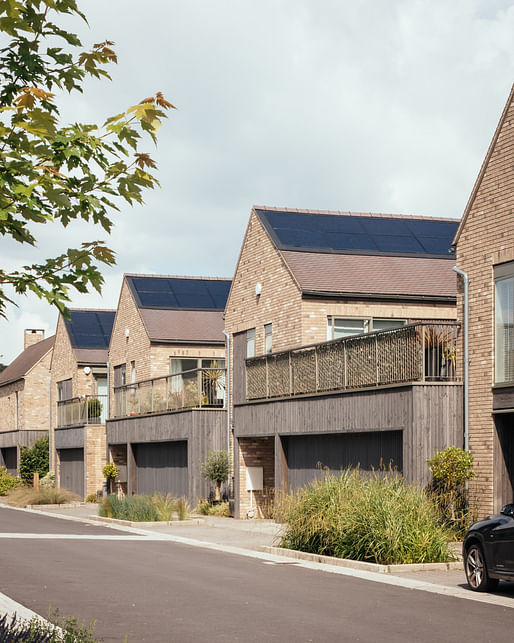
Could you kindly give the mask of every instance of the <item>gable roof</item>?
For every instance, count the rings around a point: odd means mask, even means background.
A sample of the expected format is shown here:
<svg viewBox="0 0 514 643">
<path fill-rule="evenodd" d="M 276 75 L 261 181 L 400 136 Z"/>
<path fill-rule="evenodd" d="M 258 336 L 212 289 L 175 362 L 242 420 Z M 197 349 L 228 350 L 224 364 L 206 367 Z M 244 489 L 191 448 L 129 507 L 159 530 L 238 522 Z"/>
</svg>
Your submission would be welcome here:
<svg viewBox="0 0 514 643">
<path fill-rule="evenodd" d="M 0 374 L 0 386 L 23 379 L 36 364 L 53 348 L 55 335 L 40 341 L 30 346 L 14 359 Z"/>
<path fill-rule="evenodd" d="M 83 363 L 102 364 L 108 361 L 108 350 L 116 311 L 97 309 L 69 309 L 70 319 L 64 318 L 65 327 L 77 361 Z"/>
<path fill-rule="evenodd" d="M 317 211 L 284 210 L 255 206 L 254 211 L 297 282 L 304 295 L 337 296 L 446 300 L 454 301 L 456 296 L 456 276 L 452 269 L 456 258 L 451 245 L 459 220 L 399 215 Z"/>
<path fill-rule="evenodd" d="M 223 330 L 224 326 L 223 315 L 231 284 L 231 279 L 179 276 L 149 275 L 125 275 L 125 279 L 151 342 L 162 343 L 193 343 L 224 344 Z"/>
<path fill-rule="evenodd" d="M 461 234 L 464 228 L 483 179 L 500 134 L 508 114 L 510 108 L 514 100 L 514 83 L 513 85 L 503 111 L 482 165 L 465 208 L 461 221 L 453 241 L 453 245 L 457 245 Z"/>
</svg>

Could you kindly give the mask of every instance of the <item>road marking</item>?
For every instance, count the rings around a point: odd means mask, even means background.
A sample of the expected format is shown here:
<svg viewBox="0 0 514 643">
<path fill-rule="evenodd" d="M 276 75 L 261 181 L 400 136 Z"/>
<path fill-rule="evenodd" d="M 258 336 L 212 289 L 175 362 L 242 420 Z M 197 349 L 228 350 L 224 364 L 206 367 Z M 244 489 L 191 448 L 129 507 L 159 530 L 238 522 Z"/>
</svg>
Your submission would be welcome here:
<svg viewBox="0 0 514 643">
<path fill-rule="evenodd" d="M 93 540 L 122 541 L 155 541 L 170 540 L 166 535 L 156 535 L 152 534 L 142 535 L 91 535 L 86 534 L 82 535 L 78 534 L 45 534 L 23 533 L 0 533 L 0 539 L 36 539 L 47 540 Z"/>
</svg>

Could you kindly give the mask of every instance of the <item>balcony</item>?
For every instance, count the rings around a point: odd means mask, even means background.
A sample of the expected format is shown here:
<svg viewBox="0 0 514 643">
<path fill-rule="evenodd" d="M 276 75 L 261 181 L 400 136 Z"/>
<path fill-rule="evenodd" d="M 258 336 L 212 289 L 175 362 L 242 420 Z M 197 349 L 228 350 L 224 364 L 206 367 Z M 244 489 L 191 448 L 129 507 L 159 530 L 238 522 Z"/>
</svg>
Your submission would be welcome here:
<svg viewBox="0 0 514 643">
<path fill-rule="evenodd" d="M 406 383 L 456 382 L 456 354 L 459 325 L 451 322 L 436 323 L 418 322 L 390 330 L 349 337 L 246 359 L 246 399 L 253 400 L 290 397 L 377 387 Z"/>
<path fill-rule="evenodd" d="M 132 384 L 116 387 L 114 391 L 114 418 L 142 415 L 195 408 L 224 408 L 225 402 L 225 381 L 226 371 L 222 368 L 201 368 L 138 382 Z"/>
<path fill-rule="evenodd" d="M 88 424 L 105 424 L 108 414 L 108 395 L 87 395 L 57 402 L 57 428 L 77 426 L 82 426 Z"/>
</svg>

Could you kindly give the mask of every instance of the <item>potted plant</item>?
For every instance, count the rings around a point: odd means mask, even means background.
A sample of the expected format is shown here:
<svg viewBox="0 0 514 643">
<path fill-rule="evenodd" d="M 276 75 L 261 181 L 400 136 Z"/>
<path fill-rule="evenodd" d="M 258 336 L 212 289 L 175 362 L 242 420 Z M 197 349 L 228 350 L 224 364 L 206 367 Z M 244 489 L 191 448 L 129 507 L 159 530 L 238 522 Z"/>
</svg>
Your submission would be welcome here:
<svg viewBox="0 0 514 643">
<path fill-rule="evenodd" d="M 98 398 L 92 397 L 88 399 L 88 423 L 95 424 L 101 424 L 101 414 L 103 406 L 101 402 Z"/>
<path fill-rule="evenodd" d="M 119 469 L 117 465 L 113 462 L 109 462 L 103 467 L 102 472 L 107 481 L 108 489 L 109 493 L 112 493 L 112 485 L 114 481 L 119 475 Z"/>
<path fill-rule="evenodd" d="M 227 480 L 229 473 L 229 452 L 222 450 L 213 450 L 208 453 L 207 460 L 201 464 L 201 472 L 204 477 L 205 478 L 215 483 L 215 501 L 221 501 L 221 485 Z"/>
</svg>

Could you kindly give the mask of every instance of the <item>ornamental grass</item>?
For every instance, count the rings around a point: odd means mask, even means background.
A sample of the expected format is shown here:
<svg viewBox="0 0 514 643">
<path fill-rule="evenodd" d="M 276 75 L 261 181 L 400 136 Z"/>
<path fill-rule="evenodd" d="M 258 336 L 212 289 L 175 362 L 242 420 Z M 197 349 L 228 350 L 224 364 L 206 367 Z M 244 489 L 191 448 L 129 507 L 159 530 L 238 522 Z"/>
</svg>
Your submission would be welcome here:
<svg viewBox="0 0 514 643">
<path fill-rule="evenodd" d="M 105 498 L 99 508 L 99 515 L 101 516 L 134 522 L 148 522 L 171 521 L 176 517 L 179 520 L 185 520 L 189 518 L 190 514 L 190 508 L 187 502 L 184 498 L 175 498 L 170 494 L 165 495 L 157 493 L 151 495 L 140 495 L 128 496 L 121 498 L 115 495 L 110 495 Z"/>
<path fill-rule="evenodd" d="M 337 475 L 324 471 L 323 479 L 315 481 L 295 493 L 282 497 L 278 503 L 278 510 L 281 521 L 285 523 L 281 546 L 291 549 L 341 558 L 385 564 L 445 562 L 455 559 L 449 548 L 450 531 L 440 521 L 437 507 L 419 486 L 406 484 L 400 474 L 393 471 L 363 472 L 357 469 L 345 469 Z"/>
</svg>

